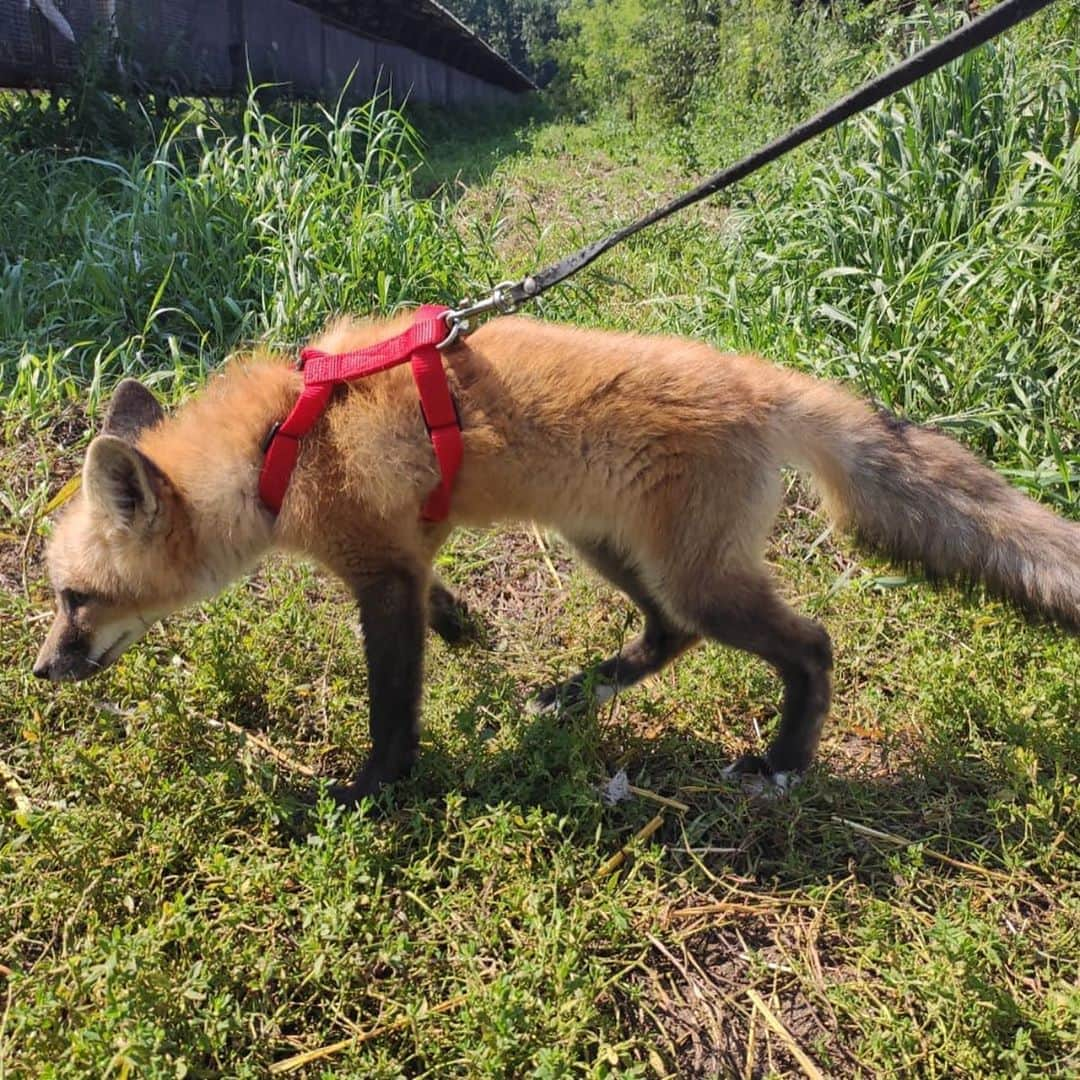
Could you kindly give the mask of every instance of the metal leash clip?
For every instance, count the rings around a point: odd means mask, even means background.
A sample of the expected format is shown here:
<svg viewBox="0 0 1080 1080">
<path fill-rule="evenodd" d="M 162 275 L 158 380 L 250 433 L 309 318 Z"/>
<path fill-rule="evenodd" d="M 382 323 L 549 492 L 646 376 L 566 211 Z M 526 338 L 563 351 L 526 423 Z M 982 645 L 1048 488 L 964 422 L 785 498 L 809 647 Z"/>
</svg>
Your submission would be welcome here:
<svg viewBox="0 0 1080 1080">
<path fill-rule="evenodd" d="M 494 312 L 504 315 L 512 314 L 521 308 L 522 303 L 536 295 L 540 291 L 532 276 L 519 281 L 507 280 L 496 285 L 488 296 L 474 303 L 466 299 L 462 300 L 460 308 L 448 310 L 443 317 L 449 329 L 447 337 L 435 346 L 441 350 L 447 348 L 474 329 L 471 320 Z"/>
</svg>

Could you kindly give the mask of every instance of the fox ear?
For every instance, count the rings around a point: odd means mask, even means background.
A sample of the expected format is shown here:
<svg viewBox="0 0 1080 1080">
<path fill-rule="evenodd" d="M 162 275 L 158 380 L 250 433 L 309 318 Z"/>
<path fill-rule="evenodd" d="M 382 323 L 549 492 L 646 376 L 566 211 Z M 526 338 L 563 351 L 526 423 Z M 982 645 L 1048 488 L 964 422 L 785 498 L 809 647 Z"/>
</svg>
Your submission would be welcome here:
<svg viewBox="0 0 1080 1080">
<path fill-rule="evenodd" d="M 97 436 L 89 445 L 83 469 L 83 486 L 87 499 L 123 527 L 147 529 L 153 524 L 160 511 L 162 499 L 168 480 L 156 465 L 129 442 L 114 435 Z"/>
<path fill-rule="evenodd" d="M 152 392 L 135 379 L 128 378 L 121 381 L 115 389 L 106 413 L 102 434 L 115 436 L 133 443 L 144 430 L 155 425 L 164 418 L 164 411 Z"/>
</svg>

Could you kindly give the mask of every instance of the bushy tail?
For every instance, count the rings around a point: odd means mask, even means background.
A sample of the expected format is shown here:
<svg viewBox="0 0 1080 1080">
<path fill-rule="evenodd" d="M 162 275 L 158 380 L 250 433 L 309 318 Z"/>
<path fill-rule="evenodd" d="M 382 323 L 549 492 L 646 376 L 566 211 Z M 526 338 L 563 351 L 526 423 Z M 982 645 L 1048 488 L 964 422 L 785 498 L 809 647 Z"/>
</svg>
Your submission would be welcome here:
<svg viewBox="0 0 1080 1080">
<path fill-rule="evenodd" d="M 1013 602 L 1029 614 L 1047 617 L 1080 634 L 1080 525 L 1064 520 L 1014 488 L 949 436 L 880 413 L 838 387 L 787 372 L 780 410 L 783 448 L 789 459 L 808 468 L 819 484 L 831 514 L 841 524 L 853 527 L 860 538 L 897 560 L 921 565 L 931 577 L 981 583 L 991 592 Z"/>
</svg>

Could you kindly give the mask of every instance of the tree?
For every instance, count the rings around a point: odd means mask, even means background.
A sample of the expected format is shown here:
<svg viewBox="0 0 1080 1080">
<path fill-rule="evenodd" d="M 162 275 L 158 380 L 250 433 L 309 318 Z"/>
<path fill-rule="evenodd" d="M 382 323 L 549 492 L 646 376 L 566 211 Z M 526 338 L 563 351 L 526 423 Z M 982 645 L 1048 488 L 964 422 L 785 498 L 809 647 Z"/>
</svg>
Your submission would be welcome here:
<svg viewBox="0 0 1080 1080">
<path fill-rule="evenodd" d="M 540 85 L 546 84 L 555 72 L 550 45 L 560 37 L 559 11 L 566 6 L 567 0 L 447 0 L 447 5 L 459 18 L 497 51 Z"/>
</svg>

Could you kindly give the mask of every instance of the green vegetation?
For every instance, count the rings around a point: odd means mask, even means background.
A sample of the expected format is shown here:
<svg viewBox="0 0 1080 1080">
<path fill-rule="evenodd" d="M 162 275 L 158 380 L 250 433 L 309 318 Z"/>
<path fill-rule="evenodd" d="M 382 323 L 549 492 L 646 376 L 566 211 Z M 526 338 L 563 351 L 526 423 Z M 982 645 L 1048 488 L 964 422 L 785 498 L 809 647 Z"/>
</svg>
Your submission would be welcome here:
<svg viewBox="0 0 1080 1080">
<path fill-rule="evenodd" d="M 518 68 L 543 86 L 554 72 L 551 43 L 559 37 L 559 12 L 567 0 L 453 0 L 446 4 L 458 17 Z"/>
<path fill-rule="evenodd" d="M 388 309 L 418 295 L 450 295 L 458 285 L 464 241 L 447 228 L 439 200 L 415 200 L 408 195 L 417 154 L 417 136 L 401 115 L 377 100 L 361 108 L 304 121 L 297 110 L 281 120 L 251 104 L 237 124 L 202 117 L 193 110 L 163 124 L 154 142 L 128 157 L 70 156 L 50 150 L 0 155 L 0 184 L 18 194 L 0 222 L 0 373 L 16 397 L 42 403 L 125 373 L 170 370 L 179 382 L 191 380 L 238 342 L 270 334 L 281 343 L 312 333 L 332 310 Z"/>
<path fill-rule="evenodd" d="M 245 340 L 290 347 L 335 310 L 388 309 L 410 300 L 448 300 L 554 259 L 685 187 L 951 22 L 944 13 L 896 18 L 873 8 L 839 18 L 745 0 L 727 5 L 570 1 L 562 17 L 559 100 L 567 109 L 448 128 L 421 115 L 417 127 L 381 102 L 345 114 L 269 113 L 253 103 L 229 117 L 192 103 L 182 115 L 78 128 L 63 109 L 11 97 L 0 102 L 0 386 L 0 782 L 0 1076 L 263 1076 L 272 1062 L 379 1029 L 298 1072 L 298 1076 L 797 1076 L 792 1041 L 828 1075 L 1074 1076 L 1080 1066 L 1079 643 L 992 603 L 932 589 L 831 534 L 794 484 L 771 553 L 793 603 L 826 622 L 837 646 L 836 702 L 818 765 L 790 797 L 764 801 L 721 780 L 724 763 L 763 742 L 776 716 L 777 683 L 760 663 L 711 646 L 690 654 L 652 683 L 573 721 L 525 717 L 527 690 L 614 650 L 635 623 L 628 605 L 569 562 L 558 540 L 524 531 L 457 536 L 440 561 L 484 622 L 480 645 L 452 651 L 431 640 L 423 759 L 415 777 L 357 815 L 303 806 L 310 776 L 348 775 L 366 747 L 365 677 L 349 604 L 335 585 L 285 561 L 160 629 L 97 683 L 39 688 L 29 669 L 48 619 L 40 510 L 74 469 L 109 385 L 139 373 L 176 403 Z M 843 380 L 913 419 L 943 425 L 1061 513 L 1080 517 L 1080 3 L 1063 0 L 1027 25 L 714 201 L 636 239 L 543 302 L 546 318 L 693 335 Z M 622 766 L 633 784 L 686 805 L 663 808 L 643 796 L 606 808 L 594 789 Z M 599 869 L 661 809 L 664 821 L 614 874 Z M 773 1031 L 753 995 L 789 1032 Z"/>
</svg>

